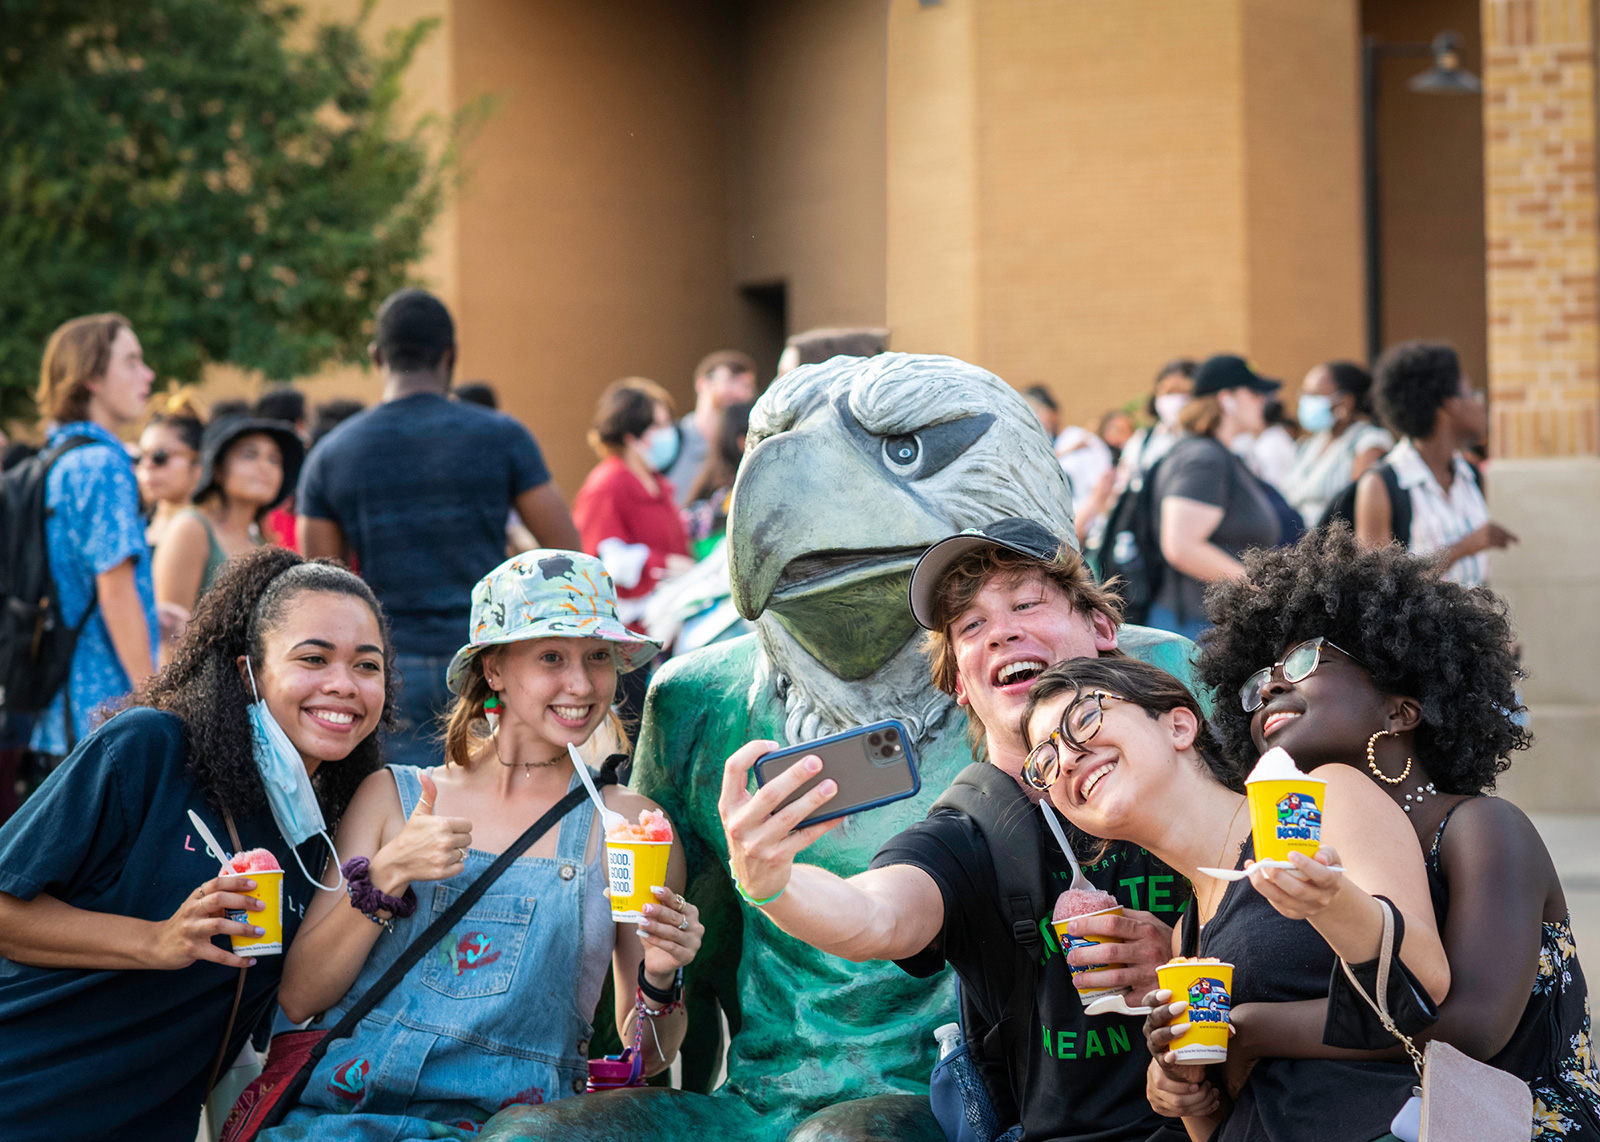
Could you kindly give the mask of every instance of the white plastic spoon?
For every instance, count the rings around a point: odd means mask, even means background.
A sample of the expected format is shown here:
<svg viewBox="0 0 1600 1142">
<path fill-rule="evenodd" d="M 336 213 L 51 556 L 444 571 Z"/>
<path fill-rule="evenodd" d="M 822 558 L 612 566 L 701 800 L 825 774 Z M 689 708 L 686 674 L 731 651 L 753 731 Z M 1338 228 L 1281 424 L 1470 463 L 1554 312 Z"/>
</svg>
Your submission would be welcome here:
<svg viewBox="0 0 1600 1142">
<path fill-rule="evenodd" d="M 208 851 L 221 865 L 228 865 L 230 860 L 222 846 L 204 823 L 193 810 L 188 810 L 188 816 L 202 837 Z"/>
<path fill-rule="evenodd" d="M 1067 858 L 1073 871 L 1073 876 L 1069 886 L 1070 890 L 1095 890 L 1094 886 L 1085 877 L 1053 809 L 1047 802 L 1041 801 L 1040 807 L 1049 827 Z"/>
<path fill-rule="evenodd" d="M 1198 871 L 1219 880 L 1234 881 L 1245 879 L 1249 874 L 1249 869 L 1225 869 L 1200 866 Z M 1253 867 L 1263 867 L 1288 870 L 1298 877 L 1304 878 L 1291 862 L 1267 859 L 1255 862 Z M 1333 865 L 1328 867 L 1328 871 L 1345 872 L 1344 866 Z"/>
<path fill-rule="evenodd" d="M 1126 1001 L 1126 993 L 1120 992 L 1114 994 L 1100 997 L 1085 1007 L 1085 1014 L 1092 1016 L 1111 1014 L 1118 1014 L 1134 1016 L 1149 1014 L 1153 1009 L 1149 1007 L 1130 1007 Z"/>
<path fill-rule="evenodd" d="M 578 775 L 600 814 L 605 831 L 608 835 L 616 828 L 628 824 L 625 816 L 606 807 L 589 774 L 588 768 L 573 744 L 569 743 L 568 750 Z"/>
</svg>

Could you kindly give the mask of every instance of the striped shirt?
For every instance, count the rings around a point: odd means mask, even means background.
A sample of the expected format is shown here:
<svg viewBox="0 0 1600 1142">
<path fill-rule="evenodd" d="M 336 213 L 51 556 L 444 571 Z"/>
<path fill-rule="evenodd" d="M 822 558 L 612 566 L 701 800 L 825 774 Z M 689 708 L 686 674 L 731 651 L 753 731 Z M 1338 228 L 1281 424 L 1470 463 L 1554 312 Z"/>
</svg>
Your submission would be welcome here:
<svg viewBox="0 0 1600 1142">
<path fill-rule="evenodd" d="M 1458 452 L 1453 458 L 1454 476 L 1448 493 L 1442 488 L 1429 467 L 1409 439 L 1403 439 L 1386 457 L 1401 486 L 1410 496 L 1413 516 L 1411 525 L 1409 551 L 1416 555 L 1427 555 L 1449 547 L 1490 521 L 1487 504 L 1471 466 Z M 1486 580 L 1488 565 L 1487 552 L 1482 552 L 1456 560 L 1443 574 L 1446 579 L 1468 586 L 1482 585 Z"/>
</svg>

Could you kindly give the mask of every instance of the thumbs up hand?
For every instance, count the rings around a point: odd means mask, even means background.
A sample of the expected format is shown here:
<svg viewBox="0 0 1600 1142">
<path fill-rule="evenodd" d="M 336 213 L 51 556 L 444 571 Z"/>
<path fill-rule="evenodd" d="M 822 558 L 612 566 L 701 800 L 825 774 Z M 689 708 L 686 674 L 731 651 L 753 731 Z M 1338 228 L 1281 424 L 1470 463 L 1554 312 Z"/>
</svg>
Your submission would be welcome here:
<svg viewBox="0 0 1600 1142">
<path fill-rule="evenodd" d="M 379 849 L 370 861 L 370 875 L 374 886 L 387 895 L 399 896 L 414 881 L 446 880 L 463 872 L 465 855 L 471 844 L 472 822 L 467 818 L 436 816 L 434 809 L 438 794 L 437 787 L 429 772 L 423 771 L 419 776 L 421 796 L 401 831 Z"/>
</svg>

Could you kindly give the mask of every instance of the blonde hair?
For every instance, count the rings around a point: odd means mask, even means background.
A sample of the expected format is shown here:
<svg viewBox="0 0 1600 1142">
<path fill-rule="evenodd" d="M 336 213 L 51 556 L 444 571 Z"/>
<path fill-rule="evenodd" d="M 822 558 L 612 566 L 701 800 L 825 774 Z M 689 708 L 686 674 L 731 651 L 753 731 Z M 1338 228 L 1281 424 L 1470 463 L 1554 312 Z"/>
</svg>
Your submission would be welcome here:
<svg viewBox="0 0 1600 1142">
<path fill-rule="evenodd" d="M 1224 416 L 1221 405 L 1216 395 L 1207 395 L 1194 397 L 1183 407 L 1179 417 L 1182 427 L 1194 435 L 1203 436 L 1212 436 Z"/>
<path fill-rule="evenodd" d="M 444 738 L 444 751 L 447 764 L 459 765 L 470 770 L 472 750 L 491 736 L 483 704 L 495 693 L 484 675 L 481 651 L 468 661 L 462 692 L 454 698 L 447 716 Z M 616 737 L 618 751 L 626 753 L 630 747 L 630 740 L 623 722 L 613 708 L 607 711 L 606 722 Z"/>
<path fill-rule="evenodd" d="M 58 327 L 51 335 L 44 350 L 36 401 L 40 411 L 45 417 L 58 423 L 69 423 L 88 419 L 91 394 L 87 383 L 104 375 L 109 365 L 112 342 L 123 328 L 131 328 L 131 323 L 120 314 L 108 312 L 75 318 Z"/>
</svg>

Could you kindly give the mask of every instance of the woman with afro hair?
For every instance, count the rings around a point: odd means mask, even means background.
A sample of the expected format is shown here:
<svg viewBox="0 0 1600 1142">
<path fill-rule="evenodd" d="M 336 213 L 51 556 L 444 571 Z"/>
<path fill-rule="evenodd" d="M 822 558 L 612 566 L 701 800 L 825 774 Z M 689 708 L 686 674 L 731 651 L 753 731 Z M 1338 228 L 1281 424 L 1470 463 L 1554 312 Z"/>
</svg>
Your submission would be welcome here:
<svg viewBox="0 0 1600 1142">
<path fill-rule="evenodd" d="M 192 1142 L 210 1083 L 275 1007 L 284 956 L 234 954 L 227 936 L 260 937 L 261 900 L 244 895 L 257 884 L 251 875 L 222 875 L 193 817 L 232 852 L 266 848 L 282 869 L 282 943 L 289 945 L 315 892 L 303 869 L 320 866 L 324 842 L 313 836 L 295 849 L 281 833 L 264 785 L 253 718 L 280 742 L 272 758 L 304 767 L 329 828 L 380 760 L 379 725 L 390 723 L 394 683 L 386 624 L 371 590 L 344 567 L 267 547 L 236 559 L 201 601 L 172 662 L 134 694 L 125 708 L 88 735 L 0 831 L 0 1107 L 0 1139 L 131 1138 Z"/>
<path fill-rule="evenodd" d="M 1282 747 L 1306 770 L 1337 763 L 1365 772 L 1408 814 L 1422 849 L 1436 916 L 1451 968 L 1451 988 L 1436 1024 L 1423 1033 L 1525 1079 L 1536 1098 L 1532 1138 L 1600 1139 L 1600 1083 L 1591 1048 L 1586 985 L 1578 962 L 1566 901 L 1552 860 L 1532 822 L 1510 802 L 1489 795 L 1514 751 L 1527 748 L 1531 738 L 1520 725 L 1512 631 L 1503 602 L 1486 588 L 1468 588 L 1442 578 L 1443 557 L 1424 561 L 1395 546 L 1364 549 L 1344 526 L 1311 533 L 1292 548 L 1258 552 L 1245 559 L 1247 577 L 1215 585 L 1206 602 L 1215 625 L 1203 644 L 1200 673 L 1220 697 L 1214 722 L 1224 750 L 1242 770 L 1270 747 Z M 1238 1008 L 1239 1036 L 1232 1049 L 1269 1042 L 1272 1056 L 1323 1057 L 1325 1001 Z"/>
</svg>

